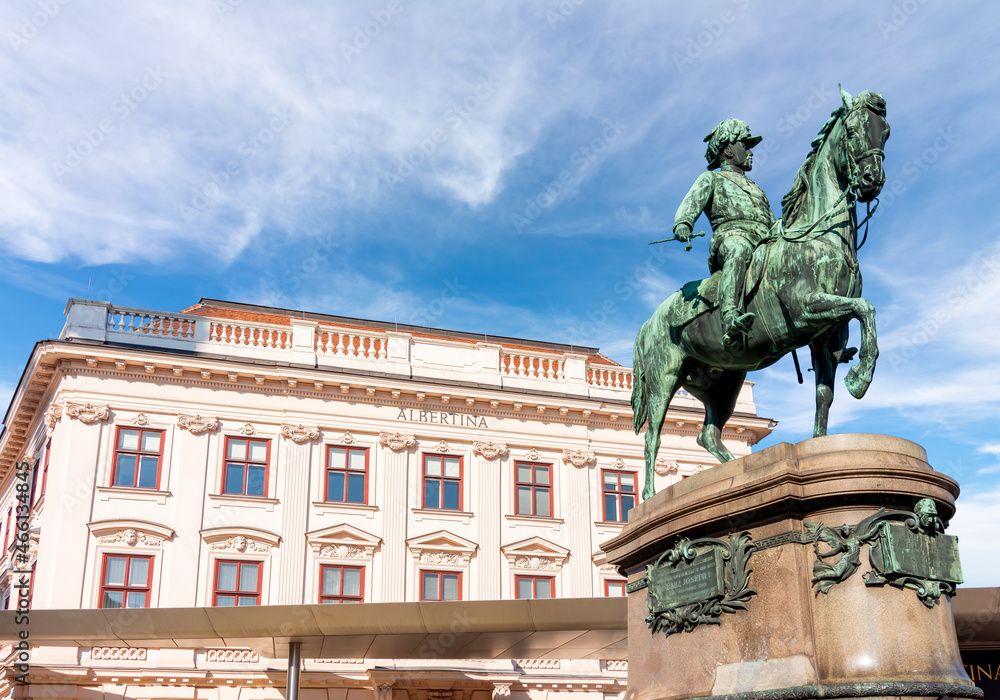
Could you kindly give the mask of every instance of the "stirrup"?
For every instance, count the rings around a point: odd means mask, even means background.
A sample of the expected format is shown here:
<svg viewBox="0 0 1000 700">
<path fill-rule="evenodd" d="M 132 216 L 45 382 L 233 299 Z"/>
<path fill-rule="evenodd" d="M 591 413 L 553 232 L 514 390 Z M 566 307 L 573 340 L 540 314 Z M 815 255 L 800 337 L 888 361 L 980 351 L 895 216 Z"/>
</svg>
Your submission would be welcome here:
<svg viewBox="0 0 1000 700">
<path fill-rule="evenodd" d="M 741 336 L 745 336 L 751 329 L 756 317 L 752 312 L 747 312 L 737 317 L 731 322 L 730 327 L 723 337 L 723 346 L 729 346 L 736 342 L 737 338 Z"/>
</svg>

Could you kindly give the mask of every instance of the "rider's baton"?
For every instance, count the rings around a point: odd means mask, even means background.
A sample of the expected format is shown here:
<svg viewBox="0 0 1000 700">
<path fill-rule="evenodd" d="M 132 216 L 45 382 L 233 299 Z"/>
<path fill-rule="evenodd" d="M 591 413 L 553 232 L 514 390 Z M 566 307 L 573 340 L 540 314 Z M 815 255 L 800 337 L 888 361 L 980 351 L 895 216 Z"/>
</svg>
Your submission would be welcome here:
<svg viewBox="0 0 1000 700">
<path fill-rule="evenodd" d="M 689 239 L 686 243 L 685 247 L 685 251 L 689 251 L 693 248 L 690 239 L 697 237 L 701 237 L 706 235 L 704 231 L 701 231 L 696 233 L 692 233 L 689 237 Z M 649 243 L 650 245 L 659 243 L 672 241 L 679 240 L 676 235 L 671 237 L 655 241 Z"/>
</svg>

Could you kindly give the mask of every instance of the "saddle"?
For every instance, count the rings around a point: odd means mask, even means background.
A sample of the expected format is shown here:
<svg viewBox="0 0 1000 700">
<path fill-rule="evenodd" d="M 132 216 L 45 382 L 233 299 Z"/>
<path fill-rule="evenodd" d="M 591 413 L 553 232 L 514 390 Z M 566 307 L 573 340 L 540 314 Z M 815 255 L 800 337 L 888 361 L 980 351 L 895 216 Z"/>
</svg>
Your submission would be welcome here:
<svg viewBox="0 0 1000 700">
<path fill-rule="evenodd" d="M 667 307 L 667 318 L 671 327 L 680 328 L 697 318 L 718 308 L 719 282 L 721 271 L 717 271 L 707 278 L 688 282 L 664 302 Z M 771 238 L 763 242 L 755 248 L 748 267 L 744 285 L 745 295 L 745 302 L 749 303 L 763 279 L 764 269 L 768 248 L 775 239 Z"/>
</svg>

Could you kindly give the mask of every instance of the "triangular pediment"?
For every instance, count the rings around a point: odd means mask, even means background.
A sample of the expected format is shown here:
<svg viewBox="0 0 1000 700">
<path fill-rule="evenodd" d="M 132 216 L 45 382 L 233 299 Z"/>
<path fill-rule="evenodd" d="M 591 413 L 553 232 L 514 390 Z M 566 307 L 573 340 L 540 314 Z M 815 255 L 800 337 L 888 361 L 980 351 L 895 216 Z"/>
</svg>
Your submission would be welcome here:
<svg viewBox="0 0 1000 700">
<path fill-rule="evenodd" d="M 440 531 L 412 538 L 406 541 L 407 546 L 416 561 L 423 563 L 462 566 L 467 565 L 478 547 L 476 543 L 472 542 L 447 531 Z"/>
<path fill-rule="evenodd" d="M 380 538 L 348 524 L 343 523 L 334 526 L 306 533 L 307 541 L 316 555 L 326 558 L 346 559 L 371 559 L 375 549 L 383 542 Z"/>
<path fill-rule="evenodd" d="M 510 566 L 516 569 L 560 569 L 570 554 L 568 549 L 540 537 L 536 536 L 521 541 L 503 546 L 501 550 L 507 559 Z"/>
<path fill-rule="evenodd" d="M 471 553 L 478 548 L 477 544 L 447 531 L 442 531 L 437 532 L 412 538 L 406 541 L 407 547 L 412 550 L 417 549 L 434 549 L 456 551 L 467 551 Z"/>
<path fill-rule="evenodd" d="M 371 546 L 378 546 L 381 542 L 381 538 L 377 537 L 351 525 L 345 523 L 306 533 L 307 541 L 311 544 L 315 542 L 353 544 Z"/>
</svg>

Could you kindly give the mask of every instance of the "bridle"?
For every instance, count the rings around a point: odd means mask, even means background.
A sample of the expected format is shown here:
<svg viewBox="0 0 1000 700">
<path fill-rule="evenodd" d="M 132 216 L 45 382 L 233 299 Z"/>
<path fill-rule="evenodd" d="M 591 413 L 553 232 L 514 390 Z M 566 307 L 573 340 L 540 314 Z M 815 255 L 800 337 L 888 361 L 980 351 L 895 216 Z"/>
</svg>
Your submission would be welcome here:
<svg viewBox="0 0 1000 700">
<path fill-rule="evenodd" d="M 848 172 L 847 177 L 848 183 L 843 193 L 831 207 L 802 233 L 791 236 L 785 233 L 780 221 L 774 225 L 780 226 L 780 237 L 789 242 L 796 242 L 802 240 L 814 231 L 819 224 L 842 209 L 850 209 L 856 204 L 860 195 L 861 184 L 861 167 L 858 163 L 872 156 L 880 156 L 884 159 L 884 150 L 880 147 L 870 147 L 859 156 L 855 156 L 851 148 L 854 133 L 848 122 L 850 111 L 843 116 L 842 159 L 847 167 Z M 857 230 L 861 225 L 865 225 L 864 235 L 861 243 L 855 246 L 855 253 L 863 246 L 867 239 L 869 221 L 877 209 L 879 202 L 877 197 L 870 202 L 866 203 L 867 207 L 866 217 L 856 226 Z M 846 200 L 843 207 L 838 206 Z"/>
</svg>

